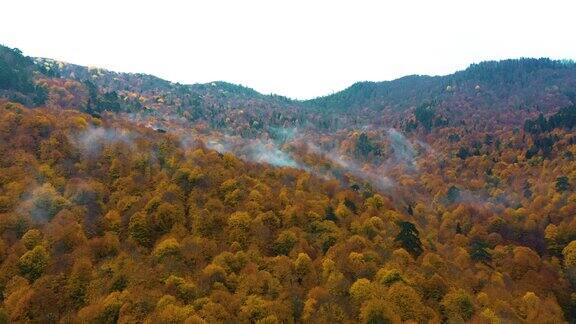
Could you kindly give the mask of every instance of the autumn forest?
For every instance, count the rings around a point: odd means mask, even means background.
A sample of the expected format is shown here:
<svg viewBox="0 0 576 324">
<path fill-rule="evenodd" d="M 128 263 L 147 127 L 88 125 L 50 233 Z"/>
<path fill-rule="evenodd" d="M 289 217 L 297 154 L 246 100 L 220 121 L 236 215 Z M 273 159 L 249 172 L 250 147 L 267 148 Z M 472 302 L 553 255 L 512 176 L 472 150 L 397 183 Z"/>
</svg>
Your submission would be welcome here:
<svg viewBox="0 0 576 324">
<path fill-rule="evenodd" d="M 576 319 L 576 63 L 546 59 L 521 59 L 482 62 L 447 76 L 408 76 L 387 82 L 359 82 L 342 91 L 312 100 L 296 100 L 276 95 L 265 95 L 246 87 L 224 82 L 184 85 L 144 74 L 121 73 L 28 56 L 17 49 L 0 46 L 0 323 L 536 323 L 570 323 Z"/>
</svg>

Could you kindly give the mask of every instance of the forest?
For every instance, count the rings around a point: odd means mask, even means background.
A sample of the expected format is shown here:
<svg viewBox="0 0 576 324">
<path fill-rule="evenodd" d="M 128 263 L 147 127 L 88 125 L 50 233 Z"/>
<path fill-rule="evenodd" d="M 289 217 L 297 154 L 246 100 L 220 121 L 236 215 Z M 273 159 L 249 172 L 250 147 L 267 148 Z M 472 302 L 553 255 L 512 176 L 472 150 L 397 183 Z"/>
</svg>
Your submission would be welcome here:
<svg viewBox="0 0 576 324">
<path fill-rule="evenodd" d="M 538 323 L 571 323 L 576 319 L 576 63 L 543 59 L 522 59 L 480 63 L 448 76 L 408 76 L 394 81 L 357 83 L 333 95 L 302 101 L 275 95 L 264 95 L 246 87 L 223 82 L 185 85 L 142 74 L 119 73 L 27 56 L 15 48 L 0 47 L 0 323 Z"/>
</svg>

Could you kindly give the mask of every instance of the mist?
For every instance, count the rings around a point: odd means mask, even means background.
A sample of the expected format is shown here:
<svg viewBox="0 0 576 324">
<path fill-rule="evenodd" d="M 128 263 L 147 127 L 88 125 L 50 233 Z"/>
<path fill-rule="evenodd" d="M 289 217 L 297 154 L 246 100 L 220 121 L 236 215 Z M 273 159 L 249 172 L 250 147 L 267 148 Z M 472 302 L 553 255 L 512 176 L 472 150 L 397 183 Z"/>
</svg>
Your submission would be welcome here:
<svg viewBox="0 0 576 324">
<path fill-rule="evenodd" d="M 90 127 L 80 134 L 75 142 L 80 150 L 85 154 L 90 155 L 99 155 L 105 145 L 115 143 L 123 143 L 133 148 L 133 136 L 127 130 L 111 128 L 95 127 Z"/>
<path fill-rule="evenodd" d="M 367 182 L 373 185 L 380 190 L 385 191 L 393 187 L 394 185 L 393 181 L 382 172 L 376 172 L 372 171 L 367 168 L 363 168 L 360 163 L 350 158 L 331 151 L 326 151 L 314 144 L 307 142 L 306 145 L 309 150 L 314 153 L 324 157 L 340 168 L 357 178 Z M 331 177 L 334 177 L 333 173 Z"/>
<path fill-rule="evenodd" d="M 416 164 L 415 159 L 416 152 L 411 144 L 404 135 L 393 128 L 388 128 L 387 133 L 391 146 L 393 150 L 393 157 L 396 162 L 402 163 L 406 165 L 411 168 L 416 168 Z"/>
<path fill-rule="evenodd" d="M 207 148 L 215 150 L 221 153 L 225 153 L 232 152 L 249 161 L 259 163 L 266 163 L 276 167 L 289 167 L 298 169 L 307 170 L 305 166 L 295 160 L 290 153 L 283 151 L 280 146 L 271 140 L 253 139 L 249 140 L 234 136 L 225 135 L 219 139 L 214 137 L 206 139 L 204 143 Z"/>
</svg>

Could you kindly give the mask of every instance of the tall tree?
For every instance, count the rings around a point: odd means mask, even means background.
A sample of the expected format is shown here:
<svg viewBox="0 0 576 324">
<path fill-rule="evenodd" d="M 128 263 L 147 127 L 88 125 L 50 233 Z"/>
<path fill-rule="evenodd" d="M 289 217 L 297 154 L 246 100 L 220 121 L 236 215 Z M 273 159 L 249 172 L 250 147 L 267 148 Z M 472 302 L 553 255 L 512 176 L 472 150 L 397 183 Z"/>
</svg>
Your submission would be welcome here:
<svg viewBox="0 0 576 324">
<path fill-rule="evenodd" d="M 470 245 L 469 250 L 470 256 L 473 261 L 480 262 L 486 264 L 492 260 L 492 256 L 488 250 L 488 246 L 484 241 L 480 240 L 473 240 Z"/>
<path fill-rule="evenodd" d="M 396 236 L 395 241 L 399 243 L 403 248 L 415 257 L 417 257 L 422 254 L 423 250 L 422 244 L 419 238 L 419 232 L 413 223 L 406 221 L 401 221 L 396 224 L 399 226 L 400 230 L 399 234 Z"/>
</svg>

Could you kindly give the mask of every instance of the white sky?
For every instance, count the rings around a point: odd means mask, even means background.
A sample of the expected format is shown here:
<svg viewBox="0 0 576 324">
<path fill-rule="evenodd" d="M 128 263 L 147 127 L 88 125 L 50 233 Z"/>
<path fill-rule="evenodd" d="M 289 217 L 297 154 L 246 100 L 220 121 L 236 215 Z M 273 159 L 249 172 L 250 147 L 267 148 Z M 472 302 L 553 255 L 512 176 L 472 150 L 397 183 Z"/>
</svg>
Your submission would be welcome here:
<svg viewBox="0 0 576 324">
<path fill-rule="evenodd" d="M 97 0 L 91 1 L 1 0 L 0 44 L 20 48 L 26 55 L 47 57 L 78 64 L 96 66 L 116 71 L 149 73 L 175 82 L 192 83 L 219 80 L 243 84 L 264 93 L 275 93 L 301 99 L 314 97 L 341 90 L 357 81 L 368 80 L 378 81 L 394 79 L 409 74 L 447 74 L 464 68 L 471 63 L 492 59 L 528 57 L 576 58 L 576 1 L 451 0 L 353 1 L 276 0 L 148 1 Z"/>
</svg>

